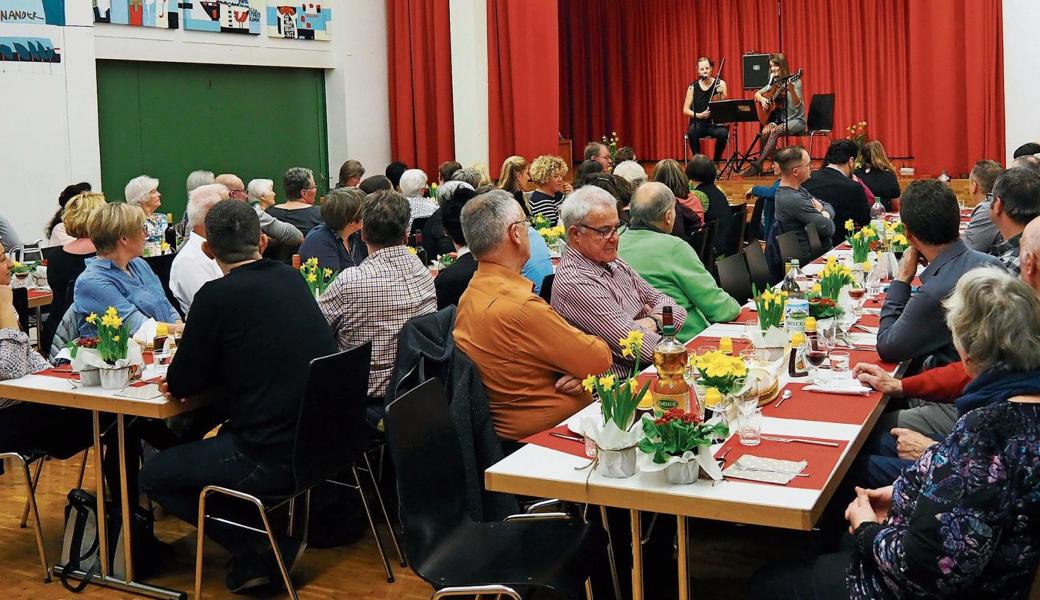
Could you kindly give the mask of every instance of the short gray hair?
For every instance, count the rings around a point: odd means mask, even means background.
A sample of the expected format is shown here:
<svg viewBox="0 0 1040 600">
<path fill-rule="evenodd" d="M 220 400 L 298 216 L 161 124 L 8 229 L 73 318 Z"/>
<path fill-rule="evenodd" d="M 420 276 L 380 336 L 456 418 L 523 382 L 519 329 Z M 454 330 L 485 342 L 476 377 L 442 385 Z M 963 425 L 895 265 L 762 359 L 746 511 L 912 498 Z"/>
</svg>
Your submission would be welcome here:
<svg viewBox="0 0 1040 600">
<path fill-rule="evenodd" d="M 666 214 L 674 207 L 676 199 L 671 190 L 664 183 L 654 182 L 647 182 L 638 189 L 633 195 L 629 207 L 632 221 L 644 224 L 653 224 L 662 222 Z"/>
<path fill-rule="evenodd" d="M 196 170 L 189 174 L 186 180 L 186 190 L 189 194 L 194 190 L 203 185 L 213 184 L 215 180 L 215 176 L 212 171 L 204 170 Z"/>
<path fill-rule="evenodd" d="M 616 209 L 616 199 L 608 192 L 601 188 L 593 186 L 584 186 L 565 198 L 559 207 L 560 219 L 566 230 L 569 230 L 571 226 L 581 223 L 592 210 L 597 207 L 610 207 Z"/>
<path fill-rule="evenodd" d="M 141 175 L 130 180 L 127 184 L 124 191 L 126 202 L 133 205 L 138 206 L 146 200 L 150 193 L 158 188 L 159 184 L 159 180 L 147 175 Z"/>
<path fill-rule="evenodd" d="M 979 374 L 994 368 L 1023 372 L 1040 369 L 1040 300 L 1033 289 L 1021 280 L 997 268 L 977 268 L 961 276 L 952 294 L 943 304 L 946 311 L 946 323 L 952 333 L 955 346 L 976 364 Z"/>
<path fill-rule="evenodd" d="M 615 166 L 612 172 L 624 178 L 630 182 L 636 187 L 647 180 L 647 174 L 644 168 L 637 162 L 631 160 L 624 161 Z"/>
<path fill-rule="evenodd" d="M 208 246 L 218 260 L 226 264 L 232 264 L 256 258 L 258 254 L 261 231 L 258 215 L 253 208 L 242 202 L 230 200 L 217 202 L 207 213 L 205 220 Z"/>
<path fill-rule="evenodd" d="M 296 200 L 302 198 L 302 192 L 309 187 L 310 184 L 314 179 L 312 170 L 304 167 L 292 167 L 287 170 L 283 178 L 283 187 L 289 200 Z"/>
<path fill-rule="evenodd" d="M 474 188 L 464 181 L 454 180 L 450 180 L 445 182 L 438 188 L 437 195 L 438 204 L 443 207 L 459 189 L 465 189 L 474 190 Z"/>
<path fill-rule="evenodd" d="M 457 181 L 462 181 L 467 183 L 475 189 L 481 186 L 484 177 L 476 168 L 466 168 L 456 171 L 452 176 L 452 180 Z"/>
<path fill-rule="evenodd" d="M 418 197 L 422 192 L 423 188 L 427 185 L 428 177 L 425 172 L 420 169 L 408 169 L 401 176 L 399 184 L 399 188 L 402 194 L 406 197 Z"/>
<path fill-rule="evenodd" d="M 248 200 L 250 204 L 256 204 L 261 202 L 262 196 L 269 191 L 273 191 L 274 180 L 266 179 L 254 179 L 249 182 L 247 188 Z"/>
<path fill-rule="evenodd" d="M 462 210 L 461 221 L 464 237 L 471 252 L 478 260 L 501 244 L 511 223 L 515 222 L 524 214 L 512 194 L 503 190 L 496 189 L 474 197 L 466 203 Z"/>
<path fill-rule="evenodd" d="M 229 189 L 223 184 L 214 183 L 198 187 L 190 193 L 187 207 L 188 225 L 188 229 L 193 229 L 198 225 L 203 224 L 209 211 L 216 203 L 229 198 Z"/>
</svg>

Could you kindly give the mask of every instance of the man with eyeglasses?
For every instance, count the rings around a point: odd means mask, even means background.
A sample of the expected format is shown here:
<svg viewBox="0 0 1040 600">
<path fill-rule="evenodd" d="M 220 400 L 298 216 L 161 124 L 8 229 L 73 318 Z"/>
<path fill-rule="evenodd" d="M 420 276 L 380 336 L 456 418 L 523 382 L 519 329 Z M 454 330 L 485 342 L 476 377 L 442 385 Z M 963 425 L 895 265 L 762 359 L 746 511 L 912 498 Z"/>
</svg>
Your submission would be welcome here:
<svg viewBox="0 0 1040 600">
<path fill-rule="evenodd" d="M 221 184 L 227 188 L 229 194 L 229 198 L 235 200 L 244 202 L 248 197 L 245 184 L 241 178 L 234 174 L 230 173 L 219 174 L 214 180 L 214 183 Z"/>
<path fill-rule="evenodd" d="M 772 266 L 776 275 L 780 255 L 777 246 L 775 236 L 787 232 L 795 232 L 804 256 L 810 256 L 810 248 L 805 227 L 811 223 L 815 224 L 821 239 L 831 239 L 835 233 L 834 209 L 831 205 L 812 196 L 802 185 L 806 181 L 810 178 L 812 171 L 812 162 L 807 151 L 799 146 L 789 146 L 777 153 L 775 159 L 780 164 L 781 174 L 781 181 L 775 195 L 775 224 L 770 236 L 767 257 L 773 256 Z"/>
<path fill-rule="evenodd" d="M 597 162 L 602 166 L 605 173 L 610 173 L 613 164 L 610 155 L 609 147 L 599 142 L 591 142 L 585 147 L 583 155 L 585 160 L 591 160 Z"/>
<path fill-rule="evenodd" d="M 654 348 L 660 339 L 660 316 L 665 306 L 671 306 L 677 330 L 682 328 L 688 312 L 668 296 L 650 285 L 633 269 L 618 257 L 619 230 L 622 226 L 618 216 L 615 198 L 599 187 L 585 186 L 572 194 L 560 205 L 561 221 L 566 229 L 567 242 L 553 283 L 551 301 L 553 308 L 576 327 L 605 341 L 613 353 L 612 374 L 626 377 L 634 363 L 622 355 L 620 340 L 626 338 L 631 330 L 644 333 L 641 364 L 652 364 Z"/>
<path fill-rule="evenodd" d="M 992 189 L 997 179 L 1004 171 L 1003 166 L 998 162 L 991 160 L 979 160 L 974 166 L 969 175 L 969 192 L 975 207 L 972 212 L 969 223 L 963 233 L 962 237 L 965 243 L 974 250 L 988 253 L 991 248 L 1003 242 L 1003 238 L 990 217 L 990 208 L 992 201 Z"/>
</svg>

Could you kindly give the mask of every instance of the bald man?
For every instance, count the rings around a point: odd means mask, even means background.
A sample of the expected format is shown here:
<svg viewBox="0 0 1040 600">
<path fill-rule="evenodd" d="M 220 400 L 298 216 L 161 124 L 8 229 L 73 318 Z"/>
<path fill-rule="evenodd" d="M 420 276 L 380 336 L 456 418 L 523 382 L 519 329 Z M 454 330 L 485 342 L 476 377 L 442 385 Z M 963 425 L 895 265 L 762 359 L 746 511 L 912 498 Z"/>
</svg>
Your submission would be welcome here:
<svg viewBox="0 0 1040 600">
<path fill-rule="evenodd" d="M 243 202 L 247 200 L 247 192 L 243 180 L 236 175 L 231 173 L 226 173 L 218 175 L 215 179 L 213 183 L 222 184 L 227 188 L 231 199 Z"/>
</svg>

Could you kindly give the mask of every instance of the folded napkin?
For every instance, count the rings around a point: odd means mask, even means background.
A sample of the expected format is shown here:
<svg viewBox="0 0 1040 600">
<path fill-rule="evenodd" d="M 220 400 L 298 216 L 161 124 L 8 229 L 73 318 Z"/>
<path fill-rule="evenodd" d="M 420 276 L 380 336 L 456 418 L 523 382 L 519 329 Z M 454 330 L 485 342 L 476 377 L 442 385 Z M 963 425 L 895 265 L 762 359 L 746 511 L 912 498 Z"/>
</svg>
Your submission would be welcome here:
<svg viewBox="0 0 1040 600">
<path fill-rule="evenodd" d="M 808 385 L 803 388 L 803 390 L 821 393 L 866 396 L 871 394 L 874 390 L 861 384 L 855 380 L 844 379 L 842 380 L 834 380 L 824 383 L 820 383 Z"/>
<path fill-rule="evenodd" d="M 730 467 L 723 471 L 723 476 L 733 478 L 779 484 L 787 484 L 807 467 L 807 461 L 790 461 L 760 457 L 746 454 L 736 460 Z"/>
</svg>

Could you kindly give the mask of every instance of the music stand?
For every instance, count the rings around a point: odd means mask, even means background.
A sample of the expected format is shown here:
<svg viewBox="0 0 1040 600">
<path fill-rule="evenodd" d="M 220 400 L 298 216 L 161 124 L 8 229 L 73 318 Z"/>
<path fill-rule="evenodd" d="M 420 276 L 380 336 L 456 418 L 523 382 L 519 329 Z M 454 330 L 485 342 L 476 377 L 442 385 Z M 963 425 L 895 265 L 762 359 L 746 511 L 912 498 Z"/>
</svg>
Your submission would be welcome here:
<svg viewBox="0 0 1040 600">
<path fill-rule="evenodd" d="M 750 122 L 758 122 L 758 118 L 754 99 L 732 99 L 709 102 L 709 107 L 712 121 L 717 124 L 724 124 Z M 760 132 L 744 154 L 739 153 L 738 129 L 734 127 L 732 145 L 734 150 L 719 174 L 718 179 L 722 178 L 728 173 L 737 170 L 747 162 L 752 150 L 761 137 Z"/>
</svg>

